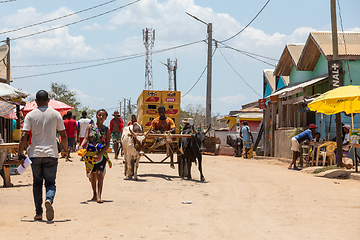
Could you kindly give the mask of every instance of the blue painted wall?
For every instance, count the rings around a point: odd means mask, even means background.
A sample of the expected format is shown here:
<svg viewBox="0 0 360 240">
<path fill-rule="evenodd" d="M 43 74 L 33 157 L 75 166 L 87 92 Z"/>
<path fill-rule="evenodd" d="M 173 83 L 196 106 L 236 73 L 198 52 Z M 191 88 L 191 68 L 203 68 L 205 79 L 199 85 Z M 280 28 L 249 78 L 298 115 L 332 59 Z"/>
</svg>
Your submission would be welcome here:
<svg viewBox="0 0 360 240">
<path fill-rule="evenodd" d="M 286 85 L 282 77 L 280 75 L 279 79 L 276 89 L 279 89 L 286 86 Z"/>
<path fill-rule="evenodd" d="M 264 96 L 264 98 L 269 97 L 267 96 L 271 95 L 272 91 L 269 85 L 269 83 L 267 83 L 266 86 Z"/>
</svg>

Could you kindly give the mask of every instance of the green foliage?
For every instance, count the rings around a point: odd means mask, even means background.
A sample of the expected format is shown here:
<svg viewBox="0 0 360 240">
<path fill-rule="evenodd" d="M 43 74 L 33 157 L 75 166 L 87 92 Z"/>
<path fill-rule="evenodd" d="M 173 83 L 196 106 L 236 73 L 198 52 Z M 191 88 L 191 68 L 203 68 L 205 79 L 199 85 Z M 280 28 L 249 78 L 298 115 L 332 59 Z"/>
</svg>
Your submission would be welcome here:
<svg viewBox="0 0 360 240">
<path fill-rule="evenodd" d="M 86 107 L 81 106 L 81 103 L 77 100 L 76 95 L 76 93 L 68 89 L 67 85 L 60 83 L 51 83 L 51 90 L 49 91 L 49 95 L 50 99 L 52 99 L 60 101 L 67 104 L 68 105 L 74 107 L 72 110 L 73 116 L 76 116 L 76 119 L 79 119 L 81 115 L 82 111 L 86 111 L 89 119 L 95 117 L 96 111 L 96 110 L 90 108 L 86 106 Z"/>
<path fill-rule="evenodd" d="M 339 167 L 335 165 L 330 165 L 332 166 L 327 166 L 320 168 L 317 169 L 312 172 L 314 174 L 320 173 L 323 172 L 330 170 L 337 169 L 342 169 L 342 167 Z"/>
<path fill-rule="evenodd" d="M 292 138 L 297 135 L 301 133 L 303 131 L 299 128 L 294 128 L 291 132 L 287 134 L 290 138 Z"/>
</svg>

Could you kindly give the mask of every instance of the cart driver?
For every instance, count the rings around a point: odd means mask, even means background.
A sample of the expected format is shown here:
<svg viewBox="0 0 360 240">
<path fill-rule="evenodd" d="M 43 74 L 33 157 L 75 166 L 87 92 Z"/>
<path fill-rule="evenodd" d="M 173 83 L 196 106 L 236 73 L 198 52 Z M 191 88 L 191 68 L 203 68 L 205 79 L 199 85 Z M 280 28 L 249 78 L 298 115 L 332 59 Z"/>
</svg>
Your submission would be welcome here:
<svg viewBox="0 0 360 240">
<path fill-rule="evenodd" d="M 151 131 L 154 133 L 159 133 L 174 134 L 175 132 L 175 125 L 174 121 L 170 118 L 165 116 L 165 107 L 163 106 L 159 106 L 158 109 L 159 117 L 154 119 L 151 124 L 153 130 Z M 169 136 L 164 143 L 161 145 L 166 144 L 167 148 L 167 155 L 170 156 L 170 167 L 174 169 L 173 155 L 173 151 L 171 139 Z"/>
</svg>

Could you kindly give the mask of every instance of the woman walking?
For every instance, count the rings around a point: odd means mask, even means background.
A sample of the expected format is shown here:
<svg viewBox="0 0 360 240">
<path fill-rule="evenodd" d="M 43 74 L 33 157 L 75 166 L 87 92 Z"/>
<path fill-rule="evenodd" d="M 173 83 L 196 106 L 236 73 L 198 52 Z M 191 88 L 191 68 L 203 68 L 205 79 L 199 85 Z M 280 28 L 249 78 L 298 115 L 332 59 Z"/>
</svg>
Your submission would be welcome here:
<svg viewBox="0 0 360 240">
<path fill-rule="evenodd" d="M 110 145 L 110 129 L 103 124 L 109 114 L 103 109 L 97 110 L 96 117 L 97 121 L 96 124 L 92 124 L 87 127 L 84 139 L 80 147 L 82 148 L 86 148 L 86 153 L 84 158 L 86 169 L 87 176 L 90 180 L 93 192 L 93 197 L 91 200 L 95 201 L 95 200 L 99 203 L 103 203 L 101 197 L 103 185 L 103 181 L 105 174 L 105 168 L 107 161 L 111 169 L 112 164 L 108 156 L 107 151 Z"/>
</svg>

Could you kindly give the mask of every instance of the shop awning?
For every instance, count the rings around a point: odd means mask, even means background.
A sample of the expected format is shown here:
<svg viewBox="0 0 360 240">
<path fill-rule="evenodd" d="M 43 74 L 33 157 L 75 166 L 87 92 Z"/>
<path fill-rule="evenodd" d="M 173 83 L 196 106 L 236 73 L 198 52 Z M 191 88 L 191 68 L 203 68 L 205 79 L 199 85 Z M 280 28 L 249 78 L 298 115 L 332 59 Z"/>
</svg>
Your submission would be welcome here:
<svg viewBox="0 0 360 240">
<path fill-rule="evenodd" d="M 308 87 L 309 86 L 314 85 L 326 80 L 328 78 L 328 74 L 326 74 L 319 77 L 303 82 L 292 85 L 279 89 L 270 95 L 269 96 L 269 97 L 274 96 L 284 97 L 292 95 L 298 93 L 299 91 L 302 92 L 304 88 Z"/>
<path fill-rule="evenodd" d="M 13 87 L 8 84 L 4 83 L 0 83 L 0 97 L 3 97 L 12 99 L 20 97 L 25 97 L 29 95 L 28 93 L 24 91 Z"/>
</svg>

